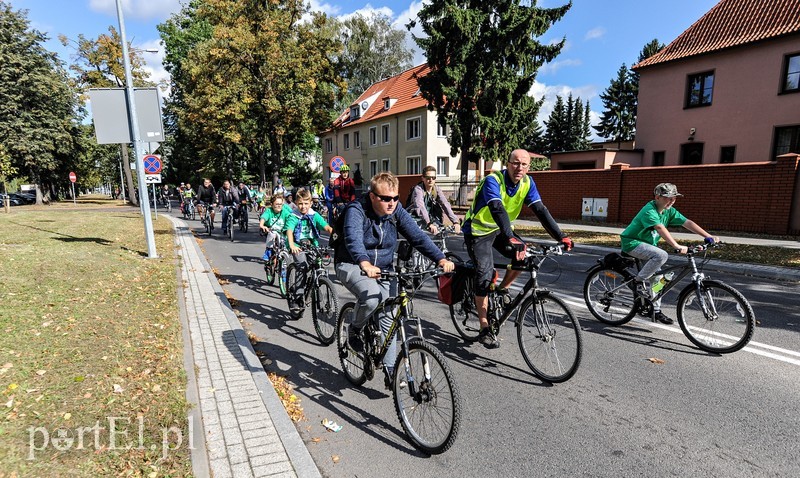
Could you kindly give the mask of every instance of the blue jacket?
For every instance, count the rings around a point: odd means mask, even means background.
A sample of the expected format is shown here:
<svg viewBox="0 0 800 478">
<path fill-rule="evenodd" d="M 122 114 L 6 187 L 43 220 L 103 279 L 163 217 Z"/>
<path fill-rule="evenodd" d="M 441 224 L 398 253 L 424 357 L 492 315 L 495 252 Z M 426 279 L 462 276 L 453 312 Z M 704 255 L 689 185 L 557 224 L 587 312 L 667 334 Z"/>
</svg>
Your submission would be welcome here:
<svg viewBox="0 0 800 478">
<path fill-rule="evenodd" d="M 336 263 L 343 262 L 357 264 L 365 260 L 382 269 L 390 271 L 393 267 L 393 257 L 397 247 L 398 232 L 426 257 L 436 262 L 445 257 L 443 253 L 419 227 L 410 214 L 398 203 L 394 213 L 379 218 L 372 208 L 368 195 L 364 195 L 362 199 L 347 204 L 344 213 L 343 238 L 345 247 L 338 249 L 335 259 Z"/>
</svg>

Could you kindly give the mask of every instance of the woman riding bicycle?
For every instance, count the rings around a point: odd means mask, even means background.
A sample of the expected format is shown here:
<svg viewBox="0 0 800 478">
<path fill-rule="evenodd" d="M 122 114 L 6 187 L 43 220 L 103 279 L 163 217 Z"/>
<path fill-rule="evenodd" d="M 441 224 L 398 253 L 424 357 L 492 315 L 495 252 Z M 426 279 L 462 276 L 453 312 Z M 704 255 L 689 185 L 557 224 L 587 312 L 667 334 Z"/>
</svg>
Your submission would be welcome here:
<svg viewBox="0 0 800 478">
<path fill-rule="evenodd" d="M 285 205 L 283 196 L 279 195 L 273 197 L 272 204 L 270 208 L 264 211 L 259 220 L 259 228 L 267 234 L 266 241 L 266 248 L 262 260 L 269 260 L 271 256 L 274 243 L 280 239 L 287 220 L 292 213 L 291 208 Z"/>
<path fill-rule="evenodd" d="M 350 337 L 358 337 L 368 318 L 378 306 L 390 296 L 390 285 L 379 281 L 381 270 L 392 270 L 393 256 L 397 248 L 398 231 L 416 248 L 446 272 L 453 272 L 454 266 L 419 227 L 405 209 L 396 207 L 399 201 L 397 178 L 388 172 L 382 172 L 372 178 L 369 193 L 360 199 L 349 203 L 343 212 L 343 237 L 339 238 L 334 257 L 337 278 L 357 299 L 354 320 L 350 329 Z M 384 369 L 388 377 L 392 377 L 397 351 L 394 340 L 384 358 Z M 394 319 L 385 311 L 377 318 L 381 331 L 385 336 Z"/>
<path fill-rule="evenodd" d="M 668 254 L 665 250 L 658 248 L 657 244 L 662 237 L 666 240 L 668 244 L 682 254 L 687 254 L 688 247 L 678 244 L 666 227 L 673 226 L 680 226 L 703 237 L 710 243 L 718 242 L 719 238 L 711 235 L 698 225 L 684 216 L 673 206 L 678 196 L 682 196 L 673 183 L 661 183 L 654 188 L 654 199 L 650 201 L 639 211 L 630 224 L 621 234 L 621 244 L 623 253 L 644 261 L 635 279 L 637 283 L 637 292 L 648 299 L 652 297 L 650 285 L 647 281 L 667 262 Z M 654 303 L 654 318 L 663 324 L 672 324 L 674 320 L 666 315 L 660 310 L 660 300 Z"/>
</svg>

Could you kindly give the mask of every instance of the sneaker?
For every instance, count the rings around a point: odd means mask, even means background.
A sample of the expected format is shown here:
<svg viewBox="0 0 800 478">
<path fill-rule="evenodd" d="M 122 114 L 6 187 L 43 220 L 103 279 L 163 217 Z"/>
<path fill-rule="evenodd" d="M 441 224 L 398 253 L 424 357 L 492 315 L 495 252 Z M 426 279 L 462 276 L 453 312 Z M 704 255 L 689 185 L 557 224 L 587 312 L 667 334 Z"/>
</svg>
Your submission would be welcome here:
<svg viewBox="0 0 800 478">
<path fill-rule="evenodd" d="M 667 316 L 661 311 L 657 311 L 654 315 L 655 320 L 663 324 L 669 325 L 674 323 L 673 319 Z"/>
<path fill-rule="evenodd" d="M 510 293 L 510 290 L 507 288 L 498 288 L 496 292 L 501 297 L 503 305 L 506 306 L 510 304 L 512 300 Z"/>
<path fill-rule="evenodd" d="M 362 336 L 362 329 L 351 325 L 348 331 L 348 343 L 350 348 L 357 353 L 363 353 L 364 347 Z"/>
<path fill-rule="evenodd" d="M 488 327 L 481 329 L 479 334 L 478 341 L 487 348 L 492 349 L 497 348 L 500 346 L 499 342 L 495 336 Z"/>
</svg>

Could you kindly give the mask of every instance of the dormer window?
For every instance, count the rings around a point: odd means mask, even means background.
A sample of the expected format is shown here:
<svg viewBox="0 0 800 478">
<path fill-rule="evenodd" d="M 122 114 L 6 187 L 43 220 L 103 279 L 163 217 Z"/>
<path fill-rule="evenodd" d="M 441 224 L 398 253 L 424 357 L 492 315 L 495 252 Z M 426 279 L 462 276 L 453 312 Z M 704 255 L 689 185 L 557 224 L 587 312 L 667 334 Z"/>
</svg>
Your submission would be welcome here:
<svg viewBox="0 0 800 478">
<path fill-rule="evenodd" d="M 350 107 L 350 121 L 360 118 L 361 114 L 360 113 L 360 107 L 359 105 L 355 105 Z"/>
<path fill-rule="evenodd" d="M 387 98 L 387 99 L 384 100 L 384 110 L 388 110 L 391 106 L 391 100 Z"/>
</svg>

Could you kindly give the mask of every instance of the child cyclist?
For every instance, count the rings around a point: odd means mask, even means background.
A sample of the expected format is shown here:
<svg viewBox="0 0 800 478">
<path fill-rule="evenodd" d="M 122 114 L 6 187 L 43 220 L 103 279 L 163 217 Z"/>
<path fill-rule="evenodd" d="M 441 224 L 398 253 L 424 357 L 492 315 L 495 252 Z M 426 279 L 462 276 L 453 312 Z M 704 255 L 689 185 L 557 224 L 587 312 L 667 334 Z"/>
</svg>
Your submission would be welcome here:
<svg viewBox="0 0 800 478">
<path fill-rule="evenodd" d="M 297 267 L 297 283 L 299 287 L 293 293 L 299 302 L 292 309 L 303 309 L 302 299 L 304 295 L 303 287 L 305 283 L 307 270 L 306 255 L 299 246 L 302 242 L 307 242 L 314 246 L 319 246 L 320 229 L 331 235 L 333 229 L 318 212 L 311 209 L 312 200 L 310 192 L 306 189 L 299 189 L 296 194 L 295 202 L 297 210 L 292 213 L 286 221 L 285 229 L 289 247 Z"/>
<path fill-rule="evenodd" d="M 266 261 L 271 259 L 272 249 L 276 241 L 280 241 L 286 224 L 286 221 L 292 213 L 291 208 L 284 204 L 284 199 L 282 195 L 273 196 L 272 205 L 261 214 L 259 221 L 259 228 L 267 234 L 266 243 L 266 248 L 262 259 Z"/>
</svg>

